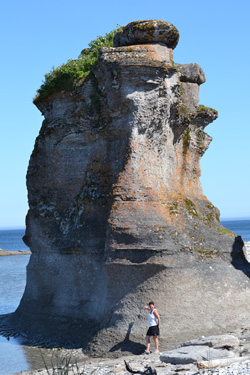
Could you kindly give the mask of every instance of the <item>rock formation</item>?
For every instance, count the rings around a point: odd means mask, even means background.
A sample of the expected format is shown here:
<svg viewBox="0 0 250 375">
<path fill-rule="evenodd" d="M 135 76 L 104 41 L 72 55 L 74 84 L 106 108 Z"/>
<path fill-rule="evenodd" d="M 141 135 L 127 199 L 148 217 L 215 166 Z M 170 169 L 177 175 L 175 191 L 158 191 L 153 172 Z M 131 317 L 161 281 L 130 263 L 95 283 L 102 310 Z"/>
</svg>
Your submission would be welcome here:
<svg viewBox="0 0 250 375">
<path fill-rule="evenodd" d="M 32 253 L 29 251 L 24 250 L 14 251 L 7 251 L 0 248 L 0 256 L 4 256 L 17 255 L 28 255 Z"/>
<path fill-rule="evenodd" d="M 250 321 L 246 301 L 249 297 L 248 264 L 244 258 L 241 239 L 223 227 L 219 220 L 219 212 L 203 194 L 200 179 L 200 160 L 212 139 L 203 129 L 218 117 L 215 110 L 199 105 L 199 85 L 205 82 L 204 72 L 197 64 L 178 64 L 173 61 L 173 49 L 177 45 L 179 36 L 177 29 L 166 21 L 133 21 L 114 37 L 114 48 L 101 48 L 98 62 L 80 87 L 71 92 L 60 91 L 35 103 L 45 117 L 31 157 L 27 177 L 29 204 L 25 242 L 33 252 L 27 269 L 27 283 L 24 295 L 17 310 L 9 319 L 17 329 L 37 337 L 50 337 L 55 343 L 88 346 L 90 351 L 110 351 L 123 350 L 142 351 L 147 323 L 147 315 L 142 307 L 150 300 L 154 299 L 162 319 L 161 343 L 167 347 L 203 334 L 217 334 Z"/>
</svg>

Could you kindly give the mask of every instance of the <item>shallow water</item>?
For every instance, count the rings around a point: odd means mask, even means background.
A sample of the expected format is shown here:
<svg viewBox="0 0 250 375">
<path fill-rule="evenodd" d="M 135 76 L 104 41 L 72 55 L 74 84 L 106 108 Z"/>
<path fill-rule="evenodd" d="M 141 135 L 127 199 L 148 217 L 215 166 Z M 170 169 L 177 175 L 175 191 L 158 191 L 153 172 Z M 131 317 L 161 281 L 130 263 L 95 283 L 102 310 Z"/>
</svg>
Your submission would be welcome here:
<svg viewBox="0 0 250 375">
<path fill-rule="evenodd" d="M 0 335 L 0 375 L 8 375 L 23 371 L 35 370 L 43 368 L 46 366 L 50 367 L 65 360 L 65 353 L 55 349 L 54 350 L 42 348 L 34 346 L 28 346 L 22 338 L 17 338 L 11 337 L 7 338 Z M 24 292 L 26 281 L 26 267 L 29 261 L 30 255 L 16 255 L 14 256 L 0 256 L 0 315 L 7 314 L 15 311 L 18 306 Z M 75 360 L 72 356 L 73 364 Z"/>
<path fill-rule="evenodd" d="M 17 255 L 15 256 L 4 256 L 0 257 L 0 314 L 4 314 L 12 312 L 16 309 L 22 297 L 26 282 L 26 267 L 28 263 L 30 256 L 28 255 Z"/>
<path fill-rule="evenodd" d="M 6 314 L 15 311 L 22 297 L 26 281 L 26 266 L 29 260 L 30 255 L 18 255 L 16 256 L 5 256 L 0 257 L 0 314 Z M 20 344 L 20 340 L 13 338 L 8 339 L 0 335 L 0 375 L 7 375 L 23 370 L 29 370 L 30 368 L 24 351 L 24 347 Z"/>
<path fill-rule="evenodd" d="M 0 256 L 0 315 L 14 312 L 18 306 L 22 297 L 26 283 L 26 267 L 30 259 L 30 255 L 17 255 L 13 256 Z M 43 356 L 47 363 L 50 363 L 51 355 L 51 351 L 25 345 L 20 338 L 6 338 L 0 335 L 0 375 L 9 375 L 18 372 L 38 369 L 44 367 Z M 0 230 L 0 248 L 9 251 L 29 250 L 22 241 L 22 237 L 24 234 L 24 229 L 13 230 Z"/>
<path fill-rule="evenodd" d="M 30 256 L 28 255 L 17 255 L 15 256 L 4 256 L 0 257 L 0 315 L 12 312 L 14 312 L 17 307 L 18 306 L 23 294 L 26 282 L 26 269 Z M 37 347 L 24 346 L 20 338 L 6 338 L 0 335 L 0 375 L 7 375 L 22 371 L 35 370 L 44 367 L 44 364 L 41 352 L 41 350 Z M 43 355 L 47 360 L 51 352 L 44 350 L 43 349 Z"/>
<path fill-rule="evenodd" d="M 10 338 L 9 342 L 5 337 L 0 336 L 0 374 L 3 375 L 13 374 L 14 373 L 23 370 L 29 370 L 29 365 L 26 358 L 24 351 L 24 347 L 17 342 L 17 339 Z"/>
<path fill-rule="evenodd" d="M 47 349 L 43 348 L 24 345 L 21 338 L 6 338 L 0 335 L 0 375 L 9 375 L 21 372 L 22 371 L 28 371 L 41 369 L 47 367 L 55 367 L 64 361 L 66 355 L 63 351 L 61 355 L 60 349 Z M 73 363 L 75 363 L 73 357 L 72 359 Z M 68 358 L 71 358 L 70 354 Z"/>
</svg>

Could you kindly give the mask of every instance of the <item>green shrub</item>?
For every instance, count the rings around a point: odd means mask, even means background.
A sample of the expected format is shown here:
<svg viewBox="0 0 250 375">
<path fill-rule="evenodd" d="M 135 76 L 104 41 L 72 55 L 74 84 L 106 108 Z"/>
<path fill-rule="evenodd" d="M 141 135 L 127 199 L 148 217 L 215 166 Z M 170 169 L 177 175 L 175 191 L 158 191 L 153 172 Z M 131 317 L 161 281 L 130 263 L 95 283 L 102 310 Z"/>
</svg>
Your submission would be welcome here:
<svg viewBox="0 0 250 375">
<path fill-rule="evenodd" d="M 118 28 L 108 33 L 104 36 L 99 36 L 94 40 L 89 43 L 89 48 L 84 49 L 80 54 L 77 60 L 69 59 L 68 62 L 63 64 L 56 68 L 53 67 L 49 73 L 45 74 L 45 78 L 41 86 L 37 91 L 37 95 L 34 99 L 34 103 L 36 104 L 50 95 L 61 90 L 70 91 L 74 90 L 78 86 L 84 82 L 85 78 L 90 74 L 91 70 L 96 63 L 98 59 L 98 52 L 99 48 L 104 47 L 113 47 L 113 39 L 116 33 L 122 29 L 120 25 Z"/>
</svg>

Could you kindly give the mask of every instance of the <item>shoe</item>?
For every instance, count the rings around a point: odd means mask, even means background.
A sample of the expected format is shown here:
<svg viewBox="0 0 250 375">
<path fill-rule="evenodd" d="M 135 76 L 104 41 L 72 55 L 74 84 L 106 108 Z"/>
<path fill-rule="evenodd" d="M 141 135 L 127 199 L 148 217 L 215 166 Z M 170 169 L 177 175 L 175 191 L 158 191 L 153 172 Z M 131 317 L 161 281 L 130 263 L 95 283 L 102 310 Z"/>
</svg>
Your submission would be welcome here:
<svg viewBox="0 0 250 375">
<path fill-rule="evenodd" d="M 150 351 L 146 350 L 145 349 L 145 354 L 150 354 Z"/>
<path fill-rule="evenodd" d="M 154 353 L 157 354 L 159 353 L 159 350 L 155 350 Z"/>
</svg>

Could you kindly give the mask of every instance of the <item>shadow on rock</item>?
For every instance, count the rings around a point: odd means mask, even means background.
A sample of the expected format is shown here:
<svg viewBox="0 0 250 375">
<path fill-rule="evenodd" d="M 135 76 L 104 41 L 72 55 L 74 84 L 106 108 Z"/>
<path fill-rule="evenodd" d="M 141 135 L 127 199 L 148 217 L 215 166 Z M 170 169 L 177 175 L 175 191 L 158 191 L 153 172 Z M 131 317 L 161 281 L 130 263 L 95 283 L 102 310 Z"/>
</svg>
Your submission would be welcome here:
<svg viewBox="0 0 250 375">
<path fill-rule="evenodd" d="M 145 350 L 146 346 L 142 344 L 137 342 L 131 341 L 129 337 L 134 323 L 132 321 L 129 325 L 126 335 L 123 341 L 117 344 L 110 349 L 110 352 L 120 351 L 125 352 L 129 352 L 135 355 L 137 355 L 142 354 Z"/>
<path fill-rule="evenodd" d="M 250 264 L 247 260 L 243 251 L 244 243 L 244 242 L 241 236 L 236 236 L 235 239 L 232 250 L 231 255 L 232 259 L 231 263 L 237 270 L 241 270 L 246 276 L 250 278 Z"/>
<path fill-rule="evenodd" d="M 62 347 L 66 349 L 85 349 L 88 344 L 97 332 L 97 325 L 90 321 L 88 325 L 80 320 L 74 319 L 74 321 L 65 319 L 56 319 L 46 316 L 34 322 L 30 330 L 28 326 L 29 321 L 25 322 L 25 327 L 19 322 L 14 313 L 8 313 L 10 314 L 0 315 L 0 334 L 8 339 L 8 337 L 13 337 L 18 340 L 21 345 L 26 346 L 35 346 L 50 349 Z"/>
</svg>

